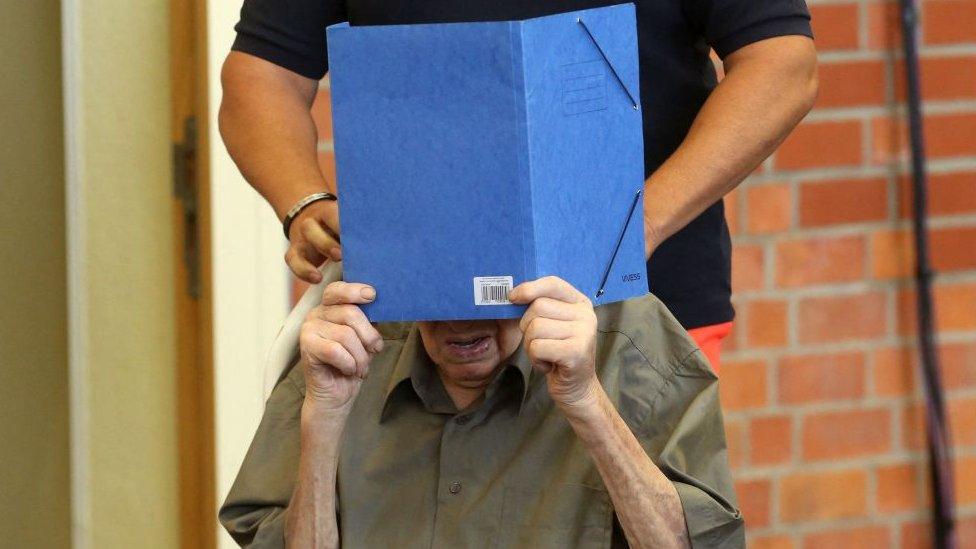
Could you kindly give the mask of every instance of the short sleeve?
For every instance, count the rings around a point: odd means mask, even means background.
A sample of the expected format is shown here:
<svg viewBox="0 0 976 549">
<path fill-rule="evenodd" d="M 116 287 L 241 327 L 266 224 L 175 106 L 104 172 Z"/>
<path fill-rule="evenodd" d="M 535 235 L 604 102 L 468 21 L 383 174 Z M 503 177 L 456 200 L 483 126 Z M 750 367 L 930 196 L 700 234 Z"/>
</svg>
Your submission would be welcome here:
<svg viewBox="0 0 976 549">
<path fill-rule="evenodd" d="M 328 69 L 328 60 L 326 44 L 326 27 L 347 20 L 344 0 L 244 0 L 240 20 L 235 27 L 237 36 L 231 49 L 259 57 L 306 77 L 317 80 L 322 78 Z"/>
<path fill-rule="evenodd" d="M 281 381 L 272 393 L 267 403 L 263 417 L 233 485 L 219 512 L 219 520 L 234 540 L 242 547 L 255 548 L 283 548 L 286 512 L 295 484 L 300 452 L 300 415 L 303 396 L 289 377 Z"/>
<path fill-rule="evenodd" d="M 809 12 L 805 0 L 683 0 L 685 13 L 691 24 L 705 39 L 710 46 L 723 58 L 742 47 L 758 41 L 779 36 L 798 35 L 813 37 Z"/>
<path fill-rule="evenodd" d="M 718 395 L 718 383 L 697 351 L 687 359 L 690 363 L 678 368 L 665 386 L 653 407 L 649 418 L 667 427 L 655 437 L 661 445 L 656 463 L 675 486 L 681 501 L 692 548 L 726 548 L 745 547 L 744 521 L 738 509 L 728 461 L 725 433 Z"/>
</svg>

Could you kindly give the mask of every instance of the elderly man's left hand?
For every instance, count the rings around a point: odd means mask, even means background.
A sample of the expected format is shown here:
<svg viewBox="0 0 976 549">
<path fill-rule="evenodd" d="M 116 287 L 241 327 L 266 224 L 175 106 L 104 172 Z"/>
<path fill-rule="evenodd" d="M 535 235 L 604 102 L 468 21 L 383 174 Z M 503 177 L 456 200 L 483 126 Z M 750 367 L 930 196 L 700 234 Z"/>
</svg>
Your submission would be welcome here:
<svg viewBox="0 0 976 549">
<path fill-rule="evenodd" d="M 522 283 L 511 291 L 509 297 L 514 304 L 530 304 L 519 325 L 524 334 L 524 345 L 534 367 L 545 373 L 550 394 L 553 400 L 565 410 L 585 407 L 593 403 L 597 397 L 600 386 L 595 374 L 595 348 L 597 321 L 592 304 L 588 298 L 567 282 L 557 277 L 550 276 L 533 281 Z"/>
</svg>

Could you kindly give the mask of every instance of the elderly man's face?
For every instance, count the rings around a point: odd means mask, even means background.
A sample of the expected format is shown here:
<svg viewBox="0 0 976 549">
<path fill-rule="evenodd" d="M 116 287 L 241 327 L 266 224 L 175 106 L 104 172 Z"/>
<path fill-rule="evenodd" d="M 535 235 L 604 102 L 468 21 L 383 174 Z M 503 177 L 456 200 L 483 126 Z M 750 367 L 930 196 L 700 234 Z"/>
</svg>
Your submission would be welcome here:
<svg viewBox="0 0 976 549">
<path fill-rule="evenodd" d="M 514 353 L 522 339 L 522 334 L 518 327 L 518 319 L 498 320 L 444 321 L 419 322 L 419 329 L 425 349 L 432 360 L 439 368 L 446 384 L 451 384 L 470 389 L 486 386 L 491 380 L 500 363 Z"/>
</svg>

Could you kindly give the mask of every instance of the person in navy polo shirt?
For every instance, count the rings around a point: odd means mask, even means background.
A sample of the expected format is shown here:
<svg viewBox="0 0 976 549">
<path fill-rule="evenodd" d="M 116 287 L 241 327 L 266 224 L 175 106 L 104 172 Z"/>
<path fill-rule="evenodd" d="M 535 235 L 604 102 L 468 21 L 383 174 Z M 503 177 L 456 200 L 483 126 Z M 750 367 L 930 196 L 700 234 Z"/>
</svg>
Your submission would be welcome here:
<svg viewBox="0 0 976 549">
<path fill-rule="evenodd" d="M 721 199 L 761 163 L 812 107 L 817 91 L 816 58 L 807 6 L 803 0 L 636 0 L 646 178 L 644 226 L 647 244 L 649 290 L 660 298 L 692 336 L 718 372 L 721 340 L 729 333 L 734 314 L 731 304 L 731 244 Z M 317 133 L 310 110 L 320 80 L 328 71 L 325 27 L 342 21 L 364 25 L 484 21 L 521 19 L 620 3 L 594 0 L 244 0 L 236 39 L 222 69 L 223 97 L 219 118 L 221 133 L 229 152 L 250 184 L 268 201 L 285 224 L 290 244 L 285 260 L 296 276 L 313 284 L 321 279 L 317 268 L 326 258 L 341 259 L 335 181 L 326 180 L 316 160 Z M 709 53 L 714 50 L 722 62 L 725 75 L 720 83 Z"/>
</svg>

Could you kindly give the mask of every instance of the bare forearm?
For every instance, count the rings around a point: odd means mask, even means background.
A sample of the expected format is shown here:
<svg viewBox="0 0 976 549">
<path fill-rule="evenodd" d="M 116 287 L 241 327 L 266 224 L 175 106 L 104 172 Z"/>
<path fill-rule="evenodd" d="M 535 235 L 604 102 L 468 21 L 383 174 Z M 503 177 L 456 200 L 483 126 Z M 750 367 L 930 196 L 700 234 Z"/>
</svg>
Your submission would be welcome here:
<svg viewBox="0 0 976 549">
<path fill-rule="evenodd" d="M 703 106 L 685 139 L 673 155 L 650 176 L 645 185 L 645 227 L 650 251 L 734 188 L 774 151 L 812 106 L 817 87 L 815 57 L 812 41 L 804 37 L 789 36 L 762 41 L 745 47 L 726 58 L 726 75 Z"/>
<path fill-rule="evenodd" d="M 592 404 L 567 413 L 567 418 L 591 456 L 609 492 L 618 518 L 631 547 L 639 548 L 646 547 L 690 547 L 682 506 L 675 487 L 646 454 L 601 387 L 597 386 Z"/>
<path fill-rule="evenodd" d="M 279 218 L 283 218 L 288 209 L 302 197 L 315 192 L 336 189 L 323 176 L 317 162 L 317 133 L 310 111 L 318 83 L 258 58 L 238 52 L 230 52 L 222 71 L 223 97 L 219 114 L 220 131 L 228 151 L 247 181 L 271 204 Z"/>
<path fill-rule="evenodd" d="M 327 413 L 317 409 L 306 400 L 302 410 L 301 425 L 301 447 L 297 482 L 288 510 L 286 522 L 286 546 L 300 548 L 339 548 L 339 533 L 336 518 L 336 476 L 341 437 L 347 416 Z"/>
</svg>

